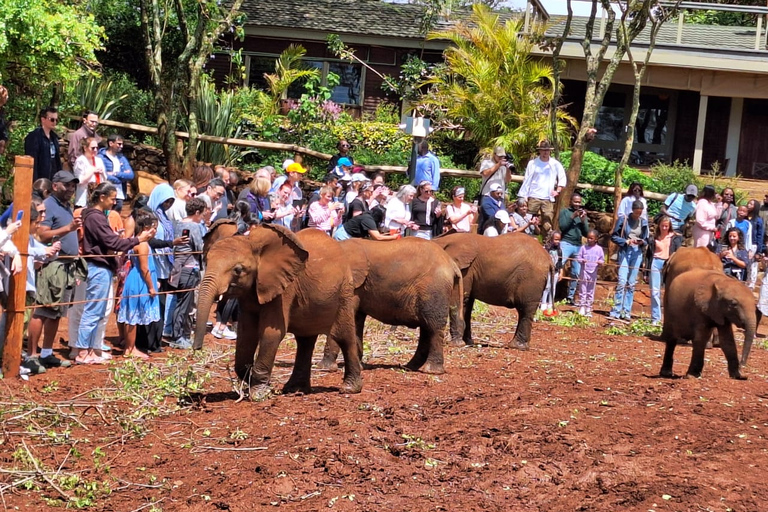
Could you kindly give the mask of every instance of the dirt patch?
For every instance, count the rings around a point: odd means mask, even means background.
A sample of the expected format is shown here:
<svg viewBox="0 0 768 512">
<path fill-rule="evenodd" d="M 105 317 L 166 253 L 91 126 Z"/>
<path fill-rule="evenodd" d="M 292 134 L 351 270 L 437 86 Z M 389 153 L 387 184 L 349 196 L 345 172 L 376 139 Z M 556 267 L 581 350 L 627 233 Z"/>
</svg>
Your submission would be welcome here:
<svg viewBox="0 0 768 512">
<path fill-rule="evenodd" d="M 68 500 L 94 510 L 283 510 L 536 511 L 613 510 L 648 511 L 761 511 L 768 491 L 764 475 L 768 417 L 764 350 L 753 350 L 745 382 L 729 380 L 722 352 L 709 350 L 702 380 L 657 378 L 664 346 L 643 336 L 605 335 L 605 318 L 597 315 L 591 327 L 559 327 L 547 322 L 535 322 L 530 352 L 505 349 L 514 332 L 514 312 L 489 307 L 477 318 L 475 331 L 481 347 L 446 349 L 446 375 L 433 376 L 401 370 L 415 347 L 414 331 L 371 323 L 367 330 L 368 368 L 360 395 L 340 395 L 341 372 L 313 372 L 314 393 L 304 396 L 276 396 L 262 402 L 239 401 L 230 381 L 232 347 L 206 339 L 208 351 L 195 355 L 170 350 L 148 367 L 117 361 L 110 369 L 81 366 L 48 372 L 29 381 L 5 380 L 1 411 L 4 431 L 0 448 L 2 501 L 5 507 L 36 511 Z M 272 383 L 278 390 L 291 373 L 292 342 L 282 345 Z M 683 374 L 690 359 L 690 346 L 677 350 L 676 374 Z M 178 401 L 180 388 L 192 388 L 191 401 Z"/>
</svg>

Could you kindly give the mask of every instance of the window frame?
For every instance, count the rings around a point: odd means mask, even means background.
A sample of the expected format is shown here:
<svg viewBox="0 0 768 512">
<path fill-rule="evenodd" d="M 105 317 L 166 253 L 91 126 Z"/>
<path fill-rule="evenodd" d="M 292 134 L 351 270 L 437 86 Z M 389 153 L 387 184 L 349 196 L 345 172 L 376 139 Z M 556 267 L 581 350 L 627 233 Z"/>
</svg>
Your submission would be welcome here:
<svg viewBox="0 0 768 512">
<path fill-rule="evenodd" d="M 351 103 L 337 103 L 346 108 L 362 108 L 365 100 L 365 85 L 367 68 L 364 65 L 346 60 L 323 57 L 304 56 L 303 60 L 321 63 L 321 86 L 328 86 L 327 79 L 331 63 L 356 66 L 360 67 L 359 103 L 355 104 Z M 251 70 L 251 59 L 254 57 L 277 59 L 279 54 L 264 52 L 243 52 L 246 71 L 246 83 L 250 88 L 251 82 L 250 74 Z M 293 97 L 289 99 L 299 99 Z"/>
</svg>

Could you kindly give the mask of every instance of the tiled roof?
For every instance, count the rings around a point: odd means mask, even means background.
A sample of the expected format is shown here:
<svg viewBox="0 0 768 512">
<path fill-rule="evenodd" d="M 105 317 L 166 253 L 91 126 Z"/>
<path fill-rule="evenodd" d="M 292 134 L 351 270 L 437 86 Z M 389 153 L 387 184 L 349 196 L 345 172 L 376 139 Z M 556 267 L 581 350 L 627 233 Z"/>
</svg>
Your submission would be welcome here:
<svg viewBox="0 0 768 512">
<path fill-rule="evenodd" d="M 419 31 L 424 9 L 420 6 L 411 4 L 392 4 L 374 0 L 250 0 L 246 0 L 241 9 L 248 17 L 246 26 L 258 26 L 318 30 L 339 33 L 361 34 L 407 38 L 423 38 Z"/>
<path fill-rule="evenodd" d="M 240 10 L 247 15 L 246 26 L 290 28 L 301 30 L 315 30 L 333 33 L 423 39 L 424 35 L 419 31 L 424 13 L 424 7 L 414 4 L 390 3 L 378 0 L 245 0 Z M 472 12 L 468 9 L 453 11 L 452 20 L 467 18 Z M 434 28 L 439 29 L 451 24 L 447 22 L 439 20 Z M 511 13 L 499 13 L 502 21 L 511 16 Z"/>
<path fill-rule="evenodd" d="M 756 33 L 756 27 L 742 27 L 692 24 L 683 24 L 682 36 L 680 45 L 719 50 L 754 50 Z M 664 24 L 660 29 L 656 42 L 657 46 L 677 46 L 678 23 L 673 20 Z M 586 33 L 587 17 L 574 17 L 572 21 L 570 39 L 582 39 Z M 548 35 L 561 35 L 566 20 L 558 17 L 547 31 Z M 650 25 L 634 40 L 638 44 L 649 44 Z M 600 17 L 595 20 L 594 30 L 596 39 L 600 26 Z M 762 49 L 765 49 L 765 37 L 763 37 Z"/>
</svg>

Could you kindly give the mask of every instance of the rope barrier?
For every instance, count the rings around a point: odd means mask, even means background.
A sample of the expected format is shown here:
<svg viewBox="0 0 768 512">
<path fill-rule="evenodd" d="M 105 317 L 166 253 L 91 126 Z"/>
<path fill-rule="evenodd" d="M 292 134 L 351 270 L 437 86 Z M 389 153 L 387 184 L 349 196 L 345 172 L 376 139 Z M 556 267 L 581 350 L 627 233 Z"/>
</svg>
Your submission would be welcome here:
<svg viewBox="0 0 768 512">
<path fill-rule="evenodd" d="M 69 306 L 97 302 L 102 302 L 106 301 L 127 299 L 130 298 L 145 297 L 152 296 L 148 293 L 146 294 L 141 294 L 125 296 L 102 298 L 82 301 L 60 302 L 48 304 L 27 306 L 23 309 L 33 309 L 49 307 L 48 308 L 63 306 Z M 190 288 L 188 289 L 175 290 L 169 291 L 157 292 L 156 295 L 167 295 L 176 293 L 180 293 L 192 291 L 197 291 L 197 288 Z"/>
</svg>

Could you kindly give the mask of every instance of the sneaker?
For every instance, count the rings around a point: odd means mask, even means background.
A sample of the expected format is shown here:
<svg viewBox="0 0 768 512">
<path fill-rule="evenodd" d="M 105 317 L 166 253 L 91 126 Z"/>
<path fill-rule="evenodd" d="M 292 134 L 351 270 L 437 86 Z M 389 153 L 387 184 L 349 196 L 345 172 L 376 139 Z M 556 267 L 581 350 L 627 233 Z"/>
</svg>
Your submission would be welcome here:
<svg viewBox="0 0 768 512">
<path fill-rule="evenodd" d="M 570 297 L 566 299 L 566 304 L 571 306 L 575 306 L 575 302 L 573 297 Z"/>
<path fill-rule="evenodd" d="M 102 345 L 100 349 L 103 352 L 111 352 L 112 348 L 112 347 L 108 345 L 104 342 L 102 342 Z"/>
<path fill-rule="evenodd" d="M 27 357 L 21 364 L 21 366 L 28 369 L 30 374 L 41 374 L 46 372 L 46 368 L 41 364 L 40 360 L 36 357 Z"/>
<path fill-rule="evenodd" d="M 43 358 L 39 358 L 40 364 L 47 368 L 52 368 L 61 367 L 63 368 L 71 366 L 71 362 L 67 360 L 63 360 L 58 358 L 53 354 Z"/>
<path fill-rule="evenodd" d="M 211 332 L 214 337 L 218 339 L 225 338 L 223 339 L 233 340 L 237 338 L 237 334 L 231 330 L 226 326 L 224 326 L 223 329 L 213 329 Z"/>
<path fill-rule="evenodd" d="M 591 318 L 593 317 L 593 314 L 591 309 L 587 309 L 586 312 L 586 317 Z"/>
<path fill-rule="evenodd" d="M 189 338 L 181 337 L 176 340 L 167 343 L 171 348 L 180 349 L 192 349 L 192 342 Z"/>
<path fill-rule="evenodd" d="M 19 375 L 22 376 L 26 376 L 31 374 L 31 370 L 22 364 L 19 369 Z M 2 378 L 2 372 L 0 372 L 0 378 Z"/>
<path fill-rule="evenodd" d="M 584 306 L 580 306 L 578 314 L 581 316 L 586 316 L 586 309 Z"/>
</svg>

